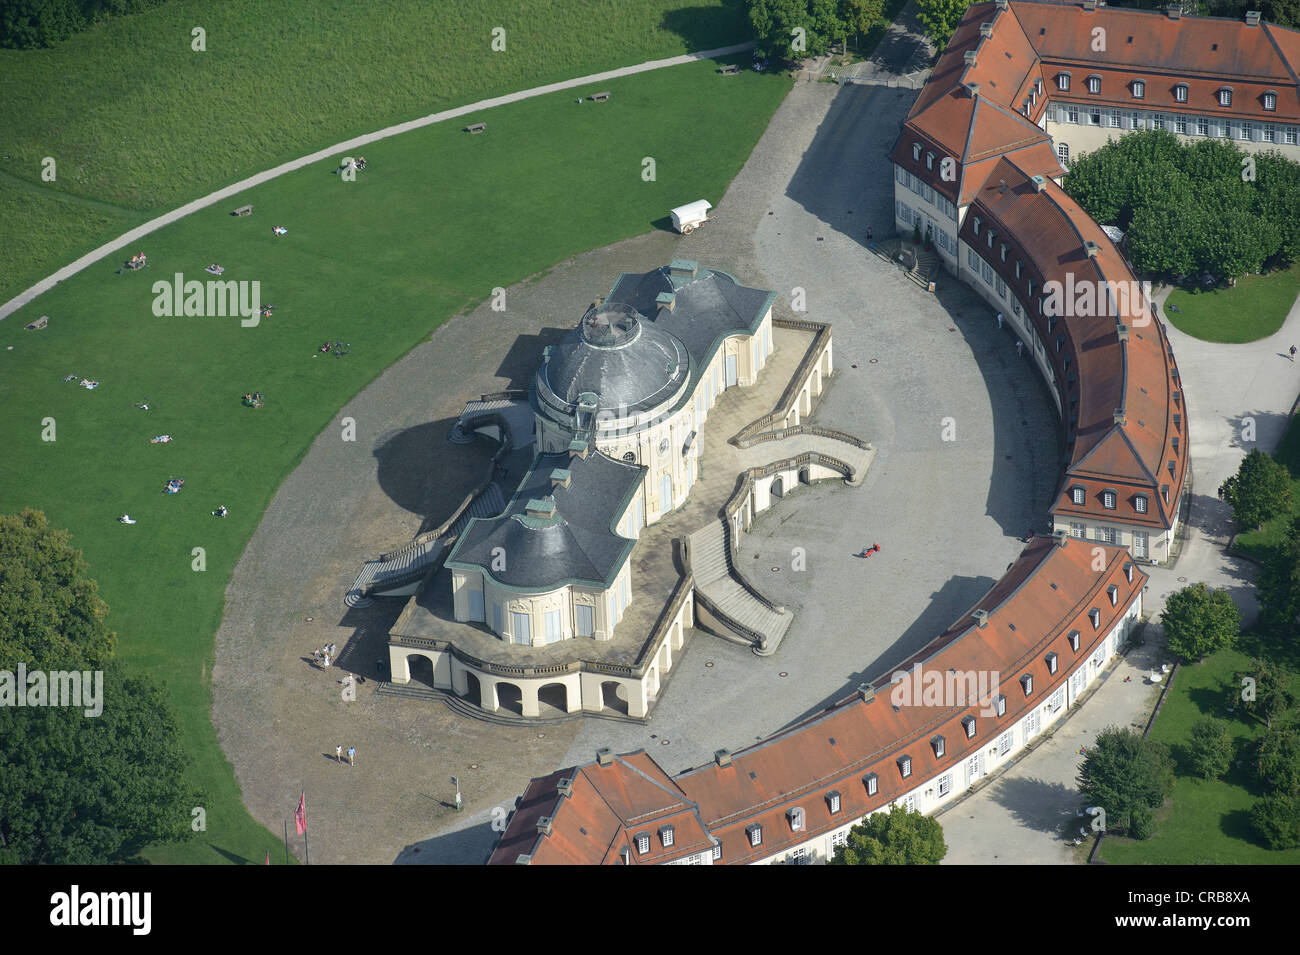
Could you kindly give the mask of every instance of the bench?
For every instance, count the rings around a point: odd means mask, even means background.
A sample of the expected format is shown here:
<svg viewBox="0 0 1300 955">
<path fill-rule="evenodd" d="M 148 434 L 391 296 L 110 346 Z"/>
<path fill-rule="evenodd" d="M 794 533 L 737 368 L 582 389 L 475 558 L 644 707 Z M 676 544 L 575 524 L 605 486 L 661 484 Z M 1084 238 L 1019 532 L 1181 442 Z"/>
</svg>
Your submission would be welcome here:
<svg viewBox="0 0 1300 955">
<path fill-rule="evenodd" d="M 465 127 L 465 131 L 473 134 L 477 134 L 486 130 L 486 122 L 479 122 Z"/>
<path fill-rule="evenodd" d="M 599 102 L 608 101 L 611 95 L 609 91 L 603 91 L 591 95 L 590 98 L 593 102 Z"/>
<path fill-rule="evenodd" d="M 730 64 L 722 67 L 717 71 L 723 75 L 737 75 L 741 68 L 735 64 Z"/>
<path fill-rule="evenodd" d="M 251 204 L 242 206 L 234 210 L 231 214 L 234 216 L 243 216 L 250 215 L 253 211 L 253 207 Z"/>
<path fill-rule="evenodd" d="M 25 326 L 25 330 L 37 330 L 47 328 L 49 320 L 48 316 L 42 316 Z"/>
</svg>

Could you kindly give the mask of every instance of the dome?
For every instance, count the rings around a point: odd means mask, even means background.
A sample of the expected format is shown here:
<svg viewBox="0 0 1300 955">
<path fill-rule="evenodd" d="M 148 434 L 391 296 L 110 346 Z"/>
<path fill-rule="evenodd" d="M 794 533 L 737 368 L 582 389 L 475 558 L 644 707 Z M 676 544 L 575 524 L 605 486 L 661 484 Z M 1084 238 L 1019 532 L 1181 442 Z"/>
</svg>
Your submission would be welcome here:
<svg viewBox="0 0 1300 955">
<path fill-rule="evenodd" d="M 683 343 L 671 334 L 654 326 L 632 307 L 618 302 L 591 307 L 577 327 L 569 332 L 561 343 L 553 347 L 537 374 L 538 391 L 547 403 L 568 415 L 584 396 L 595 396 L 598 410 L 624 415 L 654 408 L 674 398 L 689 379 L 689 355 Z"/>
</svg>

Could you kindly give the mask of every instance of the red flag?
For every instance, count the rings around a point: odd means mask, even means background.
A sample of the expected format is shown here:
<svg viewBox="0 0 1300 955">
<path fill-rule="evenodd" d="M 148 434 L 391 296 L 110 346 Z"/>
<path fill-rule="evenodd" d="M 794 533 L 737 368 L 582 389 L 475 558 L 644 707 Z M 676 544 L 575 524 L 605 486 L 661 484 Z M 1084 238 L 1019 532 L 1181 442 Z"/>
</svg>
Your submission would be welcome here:
<svg viewBox="0 0 1300 955">
<path fill-rule="evenodd" d="M 305 812 L 305 790 L 300 797 L 300 801 L 294 813 L 296 826 L 296 830 L 298 834 L 305 834 L 307 826 Z"/>
<path fill-rule="evenodd" d="M 269 850 L 267 850 L 264 865 L 268 867 L 271 863 L 270 861 Z"/>
</svg>

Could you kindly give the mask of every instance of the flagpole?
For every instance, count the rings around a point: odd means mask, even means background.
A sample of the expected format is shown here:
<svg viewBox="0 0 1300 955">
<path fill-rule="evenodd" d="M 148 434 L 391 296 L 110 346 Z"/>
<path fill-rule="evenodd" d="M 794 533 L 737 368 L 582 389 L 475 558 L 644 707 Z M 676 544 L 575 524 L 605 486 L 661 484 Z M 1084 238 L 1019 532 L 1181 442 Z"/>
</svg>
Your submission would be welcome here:
<svg viewBox="0 0 1300 955">
<path fill-rule="evenodd" d="M 304 828 L 304 836 L 305 858 L 305 864 L 309 865 L 310 863 L 309 843 L 306 828 Z"/>
<path fill-rule="evenodd" d="M 286 857 L 286 865 L 289 865 L 289 851 L 287 835 L 287 818 L 284 821 L 284 841 Z"/>
</svg>

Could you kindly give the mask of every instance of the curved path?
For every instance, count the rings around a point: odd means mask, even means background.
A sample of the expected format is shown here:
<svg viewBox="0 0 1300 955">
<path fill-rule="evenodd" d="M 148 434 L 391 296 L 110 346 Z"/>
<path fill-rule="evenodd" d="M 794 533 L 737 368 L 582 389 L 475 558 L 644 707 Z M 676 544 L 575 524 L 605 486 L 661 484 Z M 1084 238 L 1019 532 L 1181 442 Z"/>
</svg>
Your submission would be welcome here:
<svg viewBox="0 0 1300 955">
<path fill-rule="evenodd" d="M 58 283 L 86 268 L 100 259 L 181 218 L 290 172 L 377 141 L 437 123 L 462 117 L 477 112 L 543 95 L 649 71 L 740 52 L 754 47 L 753 41 L 695 53 L 651 61 L 558 82 L 483 100 L 384 128 L 334 145 L 282 164 L 222 188 L 153 219 L 111 240 L 43 279 L 0 306 L 0 321 Z"/>
</svg>

